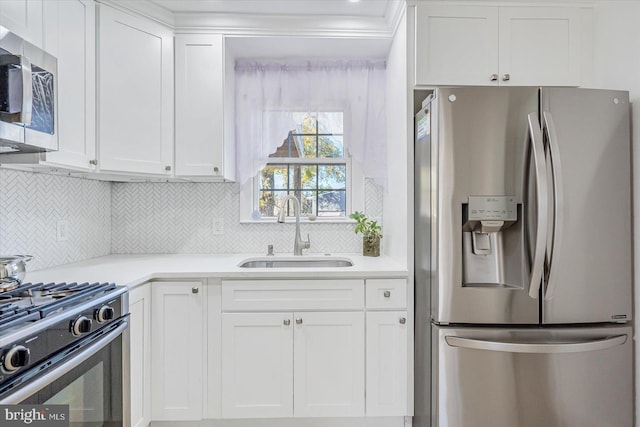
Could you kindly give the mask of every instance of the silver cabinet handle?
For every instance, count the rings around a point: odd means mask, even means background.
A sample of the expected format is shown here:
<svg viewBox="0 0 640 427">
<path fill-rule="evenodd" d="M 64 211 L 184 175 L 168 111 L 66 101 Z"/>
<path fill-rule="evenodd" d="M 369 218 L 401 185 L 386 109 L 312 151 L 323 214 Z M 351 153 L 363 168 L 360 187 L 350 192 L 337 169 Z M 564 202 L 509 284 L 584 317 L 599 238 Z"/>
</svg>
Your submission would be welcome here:
<svg viewBox="0 0 640 427">
<path fill-rule="evenodd" d="M 97 159 L 92 159 L 94 160 L 90 160 L 89 163 L 90 165 L 97 166 L 98 162 Z"/>
<path fill-rule="evenodd" d="M 171 171 L 171 167 L 172 166 L 169 165 L 165 166 L 165 171 Z"/>
<path fill-rule="evenodd" d="M 197 294 L 199 292 L 199 288 L 195 287 L 192 288 L 192 293 L 195 294 Z"/>
<path fill-rule="evenodd" d="M 484 340 L 452 336 L 446 336 L 445 340 L 449 346 L 454 347 L 515 353 L 563 353 L 586 352 L 607 349 L 624 344 L 627 340 L 627 334 L 613 336 L 603 337 L 585 341 L 555 343 L 551 342 L 547 343 L 533 343 L 505 342 Z"/>
<path fill-rule="evenodd" d="M 528 134 L 534 161 L 536 185 L 537 197 L 537 221 L 534 258 L 533 257 L 531 276 L 529 290 L 529 296 L 535 299 L 538 295 L 542 280 L 542 276 L 544 265 L 548 224 L 548 207 L 547 170 L 540 126 L 536 112 L 528 114 L 528 126 L 529 130 Z"/>
<path fill-rule="evenodd" d="M 498 79 L 498 74 L 491 74 L 490 79 L 492 81 L 497 81 Z"/>
<path fill-rule="evenodd" d="M 406 319 L 405 317 L 401 317 L 399 320 L 399 323 L 404 325 L 406 323 Z"/>
<path fill-rule="evenodd" d="M 562 226 L 564 217 L 563 212 L 563 195 L 562 172 L 561 161 L 559 152 L 558 139 L 554 122 L 551 113 L 547 112 L 543 112 L 543 121 L 542 130 L 547 136 L 549 155 L 550 161 L 548 166 L 551 172 L 553 197 L 552 222 L 552 234 L 548 236 L 547 249 L 548 268 L 547 285 L 544 296 L 544 300 L 550 300 L 553 296 L 556 284 L 555 275 L 558 264 L 553 262 L 553 255 L 554 249 L 558 247 L 558 237 L 562 232 Z"/>
<path fill-rule="evenodd" d="M 291 324 L 291 320 L 289 319 L 285 319 L 283 322 L 283 323 L 285 326 L 289 326 Z"/>
<path fill-rule="evenodd" d="M 388 291 L 384 291 L 384 294 L 383 294 L 385 298 L 390 298 L 391 294 L 391 292 L 387 290 Z"/>
<path fill-rule="evenodd" d="M 509 81 L 510 79 L 510 74 L 504 74 L 502 80 L 505 81 Z"/>
<path fill-rule="evenodd" d="M 301 324 L 303 323 L 303 319 L 301 318 L 297 318 L 296 320 L 296 324 L 300 325 Z"/>
<path fill-rule="evenodd" d="M 214 172 L 214 173 L 218 173 L 219 171 L 219 166 L 218 168 L 217 166 L 213 168 Z"/>
</svg>

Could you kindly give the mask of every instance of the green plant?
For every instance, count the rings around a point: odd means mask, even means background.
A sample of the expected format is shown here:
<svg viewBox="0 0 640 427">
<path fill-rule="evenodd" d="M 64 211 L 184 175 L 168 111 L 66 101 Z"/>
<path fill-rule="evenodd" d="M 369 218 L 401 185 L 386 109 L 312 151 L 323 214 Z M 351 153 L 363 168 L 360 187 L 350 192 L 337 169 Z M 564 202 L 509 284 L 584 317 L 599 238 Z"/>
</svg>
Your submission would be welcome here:
<svg viewBox="0 0 640 427">
<path fill-rule="evenodd" d="M 381 232 L 383 228 L 376 222 L 378 221 L 368 219 L 365 214 L 357 211 L 350 215 L 350 218 L 357 221 L 357 225 L 355 229 L 355 234 L 361 233 L 366 236 L 375 236 L 381 238 L 383 237 Z"/>
</svg>

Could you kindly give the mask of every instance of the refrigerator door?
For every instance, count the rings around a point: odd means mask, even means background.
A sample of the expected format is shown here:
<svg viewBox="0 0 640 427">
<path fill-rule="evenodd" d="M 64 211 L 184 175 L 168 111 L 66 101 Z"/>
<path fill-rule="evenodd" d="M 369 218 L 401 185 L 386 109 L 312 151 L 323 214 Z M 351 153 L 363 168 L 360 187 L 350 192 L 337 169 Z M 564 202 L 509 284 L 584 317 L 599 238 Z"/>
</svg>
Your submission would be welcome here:
<svg viewBox="0 0 640 427">
<path fill-rule="evenodd" d="M 503 427 L 599 427 L 606 426 L 633 427 L 633 349 L 632 328 L 628 326 L 606 326 L 593 328 L 525 329 L 490 329 L 433 327 L 434 348 L 433 361 L 434 375 L 433 386 L 433 426 L 476 427 L 480 426 Z"/>
<path fill-rule="evenodd" d="M 425 160 L 430 159 L 431 167 L 416 165 L 416 190 L 420 195 L 416 209 L 416 238 L 431 239 L 431 253 L 425 253 L 428 247 L 416 243 L 416 266 L 428 265 L 427 259 L 431 256 L 431 270 L 428 275 L 431 282 L 432 319 L 439 324 L 461 323 L 474 324 L 539 324 L 539 305 L 532 272 L 541 271 L 541 261 L 531 242 L 539 234 L 533 225 L 543 222 L 529 215 L 538 204 L 528 202 L 530 191 L 524 192 L 525 181 L 530 178 L 534 183 L 546 179 L 541 133 L 538 122 L 538 88 L 526 87 L 513 88 L 468 87 L 436 89 L 431 127 L 430 152 L 421 154 Z M 543 182 L 536 194 L 547 190 Z M 533 286 L 534 299 L 528 296 Z M 547 203 L 544 197 L 539 204 Z M 544 220 L 544 214 L 536 217 Z"/>
<path fill-rule="evenodd" d="M 632 244 L 630 106 L 627 92 L 565 88 L 543 88 L 542 93 L 542 125 L 551 173 L 550 191 L 553 208 L 548 247 L 547 285 L 544 290 L 543 323 L 549 324 L 626 321 L 632 317 Z"/>
</svg>

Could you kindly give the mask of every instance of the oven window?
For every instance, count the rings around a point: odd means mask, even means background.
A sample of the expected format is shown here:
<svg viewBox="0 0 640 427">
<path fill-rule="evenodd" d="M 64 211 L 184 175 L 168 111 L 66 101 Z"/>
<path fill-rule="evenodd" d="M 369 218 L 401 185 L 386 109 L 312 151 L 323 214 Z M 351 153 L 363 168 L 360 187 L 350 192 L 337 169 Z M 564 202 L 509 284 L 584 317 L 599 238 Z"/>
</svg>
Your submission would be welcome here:
<svg viewBox="0 0 640 427">
<path fill-rule="evenodd" d="M 33 395 L 22 403 L 44 404 L 58 404 L 69 405 L 70 423 L 71 427 L 123 427 L 123 387 L 122 336 L 119 337 L 78 366 L 54 382 Z"/>
</svg>

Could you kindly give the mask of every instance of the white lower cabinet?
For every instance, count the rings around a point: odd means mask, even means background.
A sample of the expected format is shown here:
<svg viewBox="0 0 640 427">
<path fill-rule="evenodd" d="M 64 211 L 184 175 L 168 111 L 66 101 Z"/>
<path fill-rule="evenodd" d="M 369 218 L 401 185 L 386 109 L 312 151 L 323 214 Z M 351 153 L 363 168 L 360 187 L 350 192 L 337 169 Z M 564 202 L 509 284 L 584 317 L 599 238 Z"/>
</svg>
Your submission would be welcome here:
<svg viewBox="0 0 640 427">
<path fill-rule="evenodd" d="M 223 313 L 222 354 L 222 418 L 324 417 L 364 416 L 364 312 L 297 312 L 293 313 Z"/>
<path fill-rule="evenodd" d="M 364 416 L 365 395 L 364 390 L 365 371 L 364 364 L 365 334 L 364 312 L 304 312 L 295 314 L 294 339 L 294 417 L 341 417 Z"/>
<path fill-rule="evenodd" d="M 293 415 L 293 315 L 289 313 L 224 313 L 222 320 L 222 418 L 248 418 L 289 417 Z"/>
<path fill-rule="evenodd" d="M 152 282 L 151 287 L 152 301 L 151 384 L 152 417 L 153 421 L 198 420 L 202 419 L 203 385 L 203 330 L 204 318 L 203 313 L 205 288 L 204 281 L 186 281 L 184 282 Z"/>
<path fill-rule="evenodd" d="M 366 316 L 366 359 L 367 363 L 366 372 L 366 416 L 402 416 L 408 414 L 407 405 L 408 355 L 408 320 L 406 311 L 395 311 L 391 312 L 368 312 Z"/>
<path fill-rule="evenodd" d="M 131 403 L 131 427 L 146 427 L 151 419 L 150 405 L 151 401 L 150 395 L 151 387 L 151 355 L 150 350 L 151 326 L 151 291 L 149 283 L 131 290 L 129 297 L 129 310 L 130 316 L 129 321 L 130 349 Z"/>
</svg>

